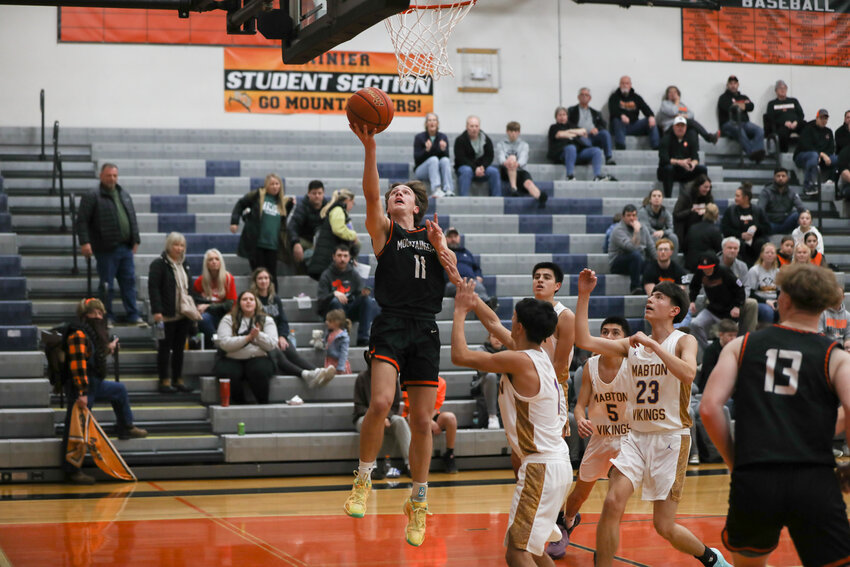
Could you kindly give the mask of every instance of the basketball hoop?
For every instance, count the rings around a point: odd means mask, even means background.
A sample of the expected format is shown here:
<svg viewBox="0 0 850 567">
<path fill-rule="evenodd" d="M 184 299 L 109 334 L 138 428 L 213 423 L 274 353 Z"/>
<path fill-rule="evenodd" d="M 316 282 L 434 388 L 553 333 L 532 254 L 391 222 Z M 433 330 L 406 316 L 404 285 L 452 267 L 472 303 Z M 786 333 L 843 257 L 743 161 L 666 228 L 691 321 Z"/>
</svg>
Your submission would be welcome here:
<svg viewBox="0 0 850 567">
<path fill-rule="evenodd" d="M 401 80 L 406 83 L 430 76 L 436 80 L 443 76 L 454 76 L 453 68 L 448 61 L 447 42 L 455 25 L 463 19 L 477 0 L 450 2 L 443 0 L 411 0 L 409 9 L 384 20 L 398 60 L 398 73 Z"/>
</svg>

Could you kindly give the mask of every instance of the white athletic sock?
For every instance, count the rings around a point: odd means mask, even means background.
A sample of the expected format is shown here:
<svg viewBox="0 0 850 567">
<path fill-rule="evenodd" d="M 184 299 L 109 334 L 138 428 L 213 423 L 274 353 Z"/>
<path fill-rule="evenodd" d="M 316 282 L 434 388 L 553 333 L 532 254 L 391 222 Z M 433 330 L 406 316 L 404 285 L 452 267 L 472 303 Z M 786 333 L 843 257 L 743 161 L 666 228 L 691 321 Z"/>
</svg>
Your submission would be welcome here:
<svg viewBox="0 0 850 567">
<path fill-rule="evenodd" d="M 411 500 L 418 502 L 425 502 L 427 498 L 427 482 L 421 483 L 413 481 L 412 485 Z"/>
<path fill-rule="evenodd" d="M 376 461 L 368 462 L 359 461 L 358 472 L 358 477 L 362 480 L 366 480 L 370 479 L 371 471 L 376 467 Z"/>
</svg>

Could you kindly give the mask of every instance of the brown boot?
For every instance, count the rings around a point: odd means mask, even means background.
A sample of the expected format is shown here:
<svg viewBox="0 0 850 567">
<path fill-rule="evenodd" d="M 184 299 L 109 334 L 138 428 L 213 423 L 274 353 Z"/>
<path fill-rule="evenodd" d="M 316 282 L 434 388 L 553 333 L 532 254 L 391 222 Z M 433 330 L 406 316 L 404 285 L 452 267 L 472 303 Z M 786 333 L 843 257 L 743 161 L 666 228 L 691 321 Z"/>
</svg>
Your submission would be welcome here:
<svg viewBox="0 0 850 567">
<path fill-rule="evenodd" d="M 159 380 L 159 384 L 158 391 L 161 393 L 172 394 L 178 392 L 171 384 L 171 380 L 169 379 Z"/>
<path fill-rule="evenodd" d="M 182 378 L 177 378 L 174 382 L 174 386 L 173 386 L 176 390 L 180 392 L 187 393 L 191 392 L 193 390 L 191 388 L 185 385 Z"/>
<path fill-rule="evenodd" d="M 125 440 L 137 438 L 145 438 L 148 434 L 147 430 L 134 426 L 130 426 L 129 428 L 123 429 L 119 431 L 118 438 L 122 440 Z"/>
</svg>

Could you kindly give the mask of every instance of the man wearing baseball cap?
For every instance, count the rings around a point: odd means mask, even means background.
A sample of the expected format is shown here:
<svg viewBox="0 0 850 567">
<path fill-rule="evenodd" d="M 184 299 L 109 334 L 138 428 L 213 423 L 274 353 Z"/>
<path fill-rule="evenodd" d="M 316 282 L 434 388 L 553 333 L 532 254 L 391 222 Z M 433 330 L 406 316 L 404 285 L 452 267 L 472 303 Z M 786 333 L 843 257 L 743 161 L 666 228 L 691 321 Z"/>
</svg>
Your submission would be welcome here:
<svg viewBox="0 0 850 567">
<path fill-rule="evenodd" d="M 665 197 L 671 197 L 674 181 L 684 182 L 693 180 L 701 174 L 707 174 L 707 168 L 699 163 L 699 140 L 696 132 L 687 128 L 687 117 L 680 115 L 674 119 L 672 127 L 663 135 L 659 149 L 659 163 L 657 171 L 657 179 L 663 183 Z"/>
<path fill-rule="evenodd" d="M 738 141 L 749 158 L 759 164 L 765 157 L 764 134 L 762 128 L 749 121 L 748 112 L 753 111 L 754 105 L 749 98 L 738 91 L 739 81 L 735 75 L 730 75 L 727 80 L 727 87 L 725 92 L 719 97 L 717 106 L 718 120 L 722 134 L 731 139 Z"/>
<path fill-rule="evenodd" d="M 730 318 L 737 321 L 741 315 L 741 311 L 745 300 L 745 290 L 741 281 L 726 268 L 718 263 L 718 258 L 712 253 L 705 253 L 700 256 L 696 271 L 693 275 L 689 288 L 690 312 L 696 316 L 692 320 L 690 325 L 692 333 L 702 348 L 706 348 L 708 344 L 709 330 L 722 319 Z M 706 306 L 697 315 L 695 301 L 702 288 L 706 298 Z"/>
<path fill-rule="evenodd" d="M 835 167 L 837 160 L 833 132 L 827 126 L 829 114 L 827 109 L 822 108 L 818 110 L 815 120 L 809 123 L 804 127 L 794 154 L 794 160 L 796 165 L 805 171 L 804 186 L 804 194 L 811 195 L 817 194 L 819 174 L 823 173 L 831 181 L 835 176 Z"/>
</svg>

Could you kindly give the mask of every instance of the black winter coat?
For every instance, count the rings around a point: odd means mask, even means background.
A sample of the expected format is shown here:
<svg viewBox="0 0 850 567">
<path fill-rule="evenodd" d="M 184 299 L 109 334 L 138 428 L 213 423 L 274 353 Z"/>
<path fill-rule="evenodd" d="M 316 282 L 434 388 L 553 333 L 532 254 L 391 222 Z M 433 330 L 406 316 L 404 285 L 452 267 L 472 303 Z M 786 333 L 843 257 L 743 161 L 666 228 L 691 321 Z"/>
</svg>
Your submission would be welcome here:
<svg viewBox="0 0 850 567">
<path fill-rule="evenodd" d="M 130 242 L 121 242 L 120 230 L 115 203 L 107 189 L 102 186 L 82 196 L 78 209 L 76 227 L 80 245 L 90 244 L 95 253 L 104 253 L 111 252 L 121 244 L 125 244 L 131 247 L 140 243 L 139 230 L 135 211 L 131 197 L 120 185 L 116 185 L 120 200 L 124 207 L 130 223 Z"/>
<path fill-rule="evenodd" d="M 176 279 L 173 271 L 166 257 L 166 252 L 163 252 L 160 257 L 154 260 L 150 265 L 148 277 L 148 292 L 150 303 L 151 313 L 159 313 L 166 317 L 172 317 L 177 315 L 176 296 Z M 187 275 L 187 288 L 185 292 L 191 296 L 198 303 L 198 298 L 192 288 L 192 281 L 189 263 L 184 258 L 183 267 Z"/>
</svg>

